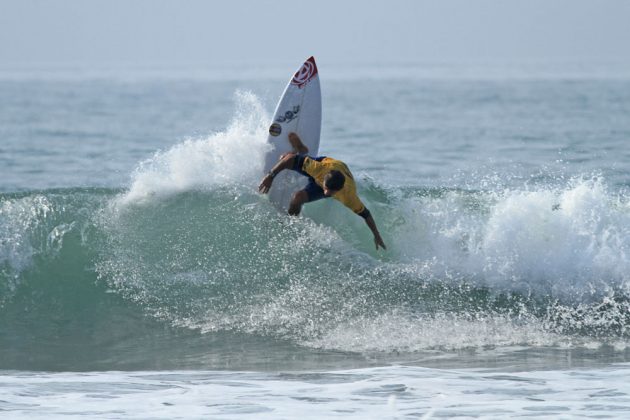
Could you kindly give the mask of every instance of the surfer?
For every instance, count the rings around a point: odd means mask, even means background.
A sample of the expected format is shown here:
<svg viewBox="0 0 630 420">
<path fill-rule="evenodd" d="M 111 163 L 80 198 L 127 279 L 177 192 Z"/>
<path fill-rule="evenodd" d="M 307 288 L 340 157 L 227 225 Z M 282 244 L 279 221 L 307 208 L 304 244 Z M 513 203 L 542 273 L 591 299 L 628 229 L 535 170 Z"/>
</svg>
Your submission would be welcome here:
<svg viewBox="0 0 630 420">
<path fill-rule="evenodd" d="M 283 170 L 288 169 L 293 170 L 309 178 L 307 186 L 303 189 L 294 193 L 289 206 L 288 213 L 294 216 L 299 215 L 303 204 L 325 198 L 333 197 L 364 219 L 374 236 L 374 240 L 377 251 L 379 247 L 386 249 L 375 222 L 369 211 L 361 201 L 357 194 L 353 176 L 344 162 L 326 156 L 312 157 L 307 155 L 308 150 L 296 133 L 288 133 L 289 140 L 295 153 L 285 153 L 259 184 L 259 191 L 264 194 L 268 193 L 276 176 Z"/>
</svg>

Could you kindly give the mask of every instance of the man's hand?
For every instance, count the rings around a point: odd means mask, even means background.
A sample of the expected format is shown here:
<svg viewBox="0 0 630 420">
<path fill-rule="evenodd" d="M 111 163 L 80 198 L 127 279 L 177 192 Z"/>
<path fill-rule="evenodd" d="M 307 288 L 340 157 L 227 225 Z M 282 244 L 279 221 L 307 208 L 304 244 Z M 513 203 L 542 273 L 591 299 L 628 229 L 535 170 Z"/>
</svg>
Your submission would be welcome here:
<svg viewBox="0 0 630 420">
<path fill-rule="evenodd" d="M 377 251 L 379 248 L 379 246 L 383 248 L 385 250 L 387 249 L 380 235 L 375 235 L 374 238 L 375 245 Z"/>
<path fill-rule="evenodd" d="M 292 168 L 294 164 L 294 160 L 296 155 L 293 153 L 284 153 L 274 167 L 270 171 L 262 180 L 259 186 L 259 192 L 264 194 L 268 193 L 270 189 L 273 182 L 274 177 L 278 175 L 282 170 Z M 273 172 L 274 176 L 271 175 Z"/>
<path fill-rule="evenodd" d="M 259 192 L 266 194 L 268 193 L 271 187 L 273 180 L 273 176 L 272 178 L 271 174 L 267 174 L 262 180 L 259 186 Z"/>
<path fill-rule="evenodd" d="M 372 232 L 374 236 L 374 240 L 377 252 L 381 246 L 385 251 L 387 249 L 381 237 L 375 222 L 368 209 L 364 209 L 364 211 L 367 215 L 362 214 L 363 217 L 365 217 L 365 221 L 368 226 Z"/>
</svg>

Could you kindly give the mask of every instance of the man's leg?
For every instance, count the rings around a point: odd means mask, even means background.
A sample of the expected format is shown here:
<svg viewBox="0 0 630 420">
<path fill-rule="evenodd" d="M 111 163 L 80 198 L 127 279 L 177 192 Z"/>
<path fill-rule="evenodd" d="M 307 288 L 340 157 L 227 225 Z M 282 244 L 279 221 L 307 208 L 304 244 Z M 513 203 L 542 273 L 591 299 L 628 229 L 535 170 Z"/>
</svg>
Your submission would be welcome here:
<svg viewBox="0 0 630 420">
<path fill-rule="evenodd" d="M 292 216 L 297 216 L 300 212 L 303 204 L 309 201 L 309 196 L 306 190 L 301 190 L 294 193 L 291 200 L 288 211 L 288 214 Z"/>
<path fill-rule="evenodd" d="M 309 181 L 305 188 L 301 190 L 294 193 L 291 200 L 288 211 L 289 215 L 295 216 L 299 215 L 303 204 L 310 202 L 316 201 L 327 197 L 324 194 L 323 189 L 317 185 L 313 178 L 309 177 Z"/>
<path fill-rule="evenodd" d="M 307 154 L 309 150 L 302 142 L 298 135 L 295 133 L 291 132 L 288 136 L 289 141 L 292 146 L 295 153 L 300 154 Z"/>
</svg>

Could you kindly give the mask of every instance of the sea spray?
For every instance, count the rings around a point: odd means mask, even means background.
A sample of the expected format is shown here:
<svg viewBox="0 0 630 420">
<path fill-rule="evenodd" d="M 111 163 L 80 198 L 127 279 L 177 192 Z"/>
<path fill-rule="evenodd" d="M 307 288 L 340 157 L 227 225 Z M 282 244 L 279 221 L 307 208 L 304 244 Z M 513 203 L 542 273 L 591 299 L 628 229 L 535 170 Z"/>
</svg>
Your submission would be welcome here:
<svg viewBox="0 0 630 420">
<path fill-rule="evenodd" d="M 261 176 L 264 155 L 269 146 L 265 141 L 268 122 L 268 117 L 259 99 L 251 93 L 238 91 L 235 95 L 236 101 L 236 115 L 225 131 L 215 133 L 206 137 L 189 139 L 165 151 L 158 151 L 150 158 L 139 163 L 132 175 L 130 189 L 117 200 L 121 205 L 149 200 L 191 190 L 206 190 L 228 185 L 246 184 L 251 186 L 257 177 Z"/>
</svg>

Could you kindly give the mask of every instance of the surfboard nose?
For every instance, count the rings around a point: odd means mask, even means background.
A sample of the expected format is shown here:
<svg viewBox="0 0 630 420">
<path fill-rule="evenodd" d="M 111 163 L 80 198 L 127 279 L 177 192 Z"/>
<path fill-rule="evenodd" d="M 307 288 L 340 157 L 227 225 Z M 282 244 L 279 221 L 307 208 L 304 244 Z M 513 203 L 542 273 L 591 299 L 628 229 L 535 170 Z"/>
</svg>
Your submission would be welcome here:
<svg viewBox="0 0 630 420">
<path fill-rule="evenodd" d="M 300 88 L 302 88 L 314 78 L 318 74 L 318 70 L 315 61 L 314 56 L 312 56 L 306 60 L 294 75 L 291 83 L 298 86 Z"/>
</svg>

